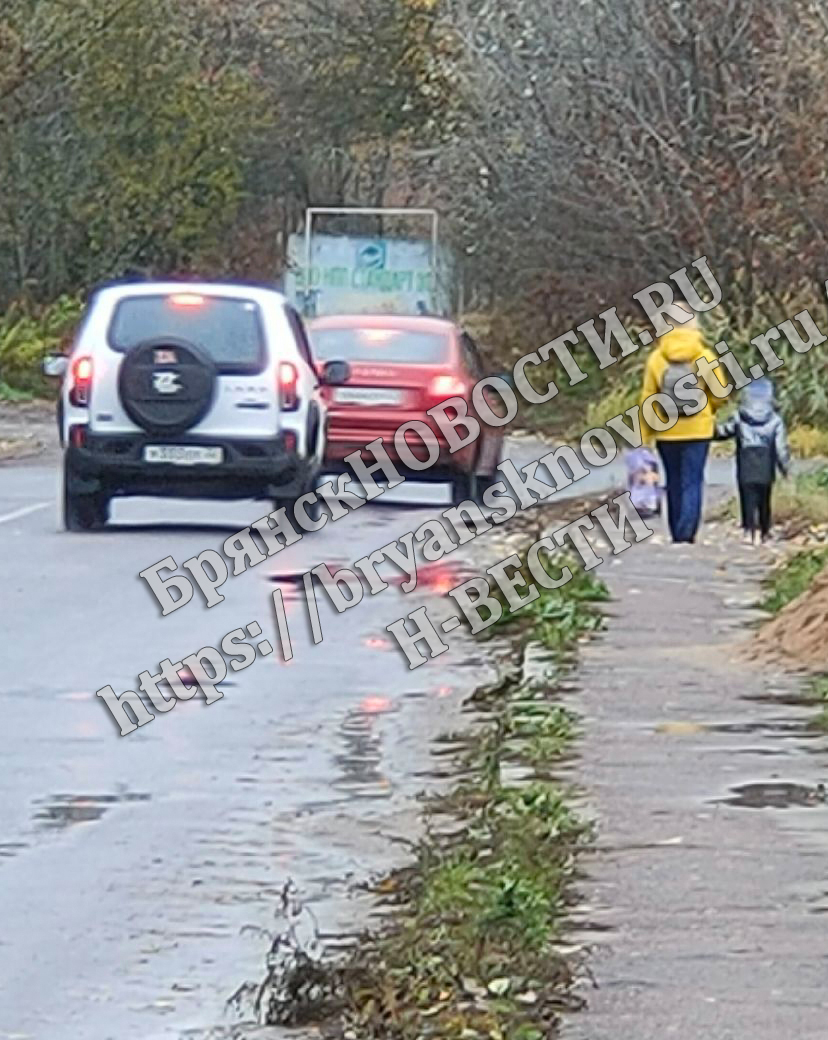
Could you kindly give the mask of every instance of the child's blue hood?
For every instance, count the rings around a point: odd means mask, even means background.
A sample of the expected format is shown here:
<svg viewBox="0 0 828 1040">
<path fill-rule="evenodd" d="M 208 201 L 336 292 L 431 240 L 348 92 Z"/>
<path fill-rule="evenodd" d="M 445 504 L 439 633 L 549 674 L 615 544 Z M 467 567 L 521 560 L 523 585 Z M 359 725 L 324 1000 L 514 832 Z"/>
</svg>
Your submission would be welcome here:
<svg viewBox="0 0 828 1040">
<path fill-rule="evenodd" d="M 771 419 L 775 411 L 775 397 L 773 384 L 764 376 L 749 385 L 740 393 L 739 408 L 740 419 L 752 425 L 763 425 Z"/>
</svg>

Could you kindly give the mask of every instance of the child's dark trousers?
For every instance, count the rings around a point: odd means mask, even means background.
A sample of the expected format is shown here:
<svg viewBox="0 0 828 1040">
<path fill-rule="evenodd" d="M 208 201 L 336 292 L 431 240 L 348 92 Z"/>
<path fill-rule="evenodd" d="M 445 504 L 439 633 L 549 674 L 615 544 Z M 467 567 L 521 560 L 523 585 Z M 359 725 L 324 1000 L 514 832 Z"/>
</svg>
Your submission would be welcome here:
<svg viewBox="0 0 828 1040">
<path fill-rule="evenodd" d="M 758 530 L 763 538 L 767 537 L 770 531 L 772 523 L 771 504 L 772 484 L 762 484 L 748 483 L 739 485 L 743 529 L 751 535 Z"/>
</svg>

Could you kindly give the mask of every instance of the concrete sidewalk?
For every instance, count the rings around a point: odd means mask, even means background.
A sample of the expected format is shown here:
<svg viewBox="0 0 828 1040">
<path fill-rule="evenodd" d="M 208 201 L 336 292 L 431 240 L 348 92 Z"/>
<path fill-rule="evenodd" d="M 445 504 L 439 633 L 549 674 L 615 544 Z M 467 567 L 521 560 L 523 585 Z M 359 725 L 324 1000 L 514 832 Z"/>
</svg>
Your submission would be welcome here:
<svg viewBox="0 0 828 1040">
<path fill-rule="evenodd" d="M 583 715 L 585 733 L 575 776 L 599 825 L 597 849 L 584 858 L 583 903 L 574 921 L 570 938 L 593 948 L 589 961 L 598 989 L 584 981 L 587 1010 L 566 1020 L 563 1040 L 824 1040 L 828 1035 L 828 806 L 811 795 L 817 782 L 828 780 L 828 740 L 806 728 L 815 709 L 795 703 L 799 684 L 792 678 L 731 663 L 730 649 L 742 636 L 763 569 L 756 553 L 728 540 L 719 546 L 658 546 L 653 538 L 601 569 L 615 597 L 605 637 L 587 647 L 570 704 Z"/>
</svg>

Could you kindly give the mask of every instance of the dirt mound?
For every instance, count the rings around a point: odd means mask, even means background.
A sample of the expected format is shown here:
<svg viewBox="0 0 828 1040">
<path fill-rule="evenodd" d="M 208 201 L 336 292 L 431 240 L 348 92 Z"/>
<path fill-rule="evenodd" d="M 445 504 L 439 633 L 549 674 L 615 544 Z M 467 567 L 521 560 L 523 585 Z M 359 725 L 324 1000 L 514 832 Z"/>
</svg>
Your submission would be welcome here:
<svg viewBox="0 0 828 1040">
<path fill-rule="evenodd" d="M 766 660 L 780 661 L 792 666 L 828 672 L 828 567 L 826 567 L 803 594 L 782 610 L 777 617 L 763 627 L 746 648 L 747 655 L 755 659 L 757 655 Z"/>
</svg>

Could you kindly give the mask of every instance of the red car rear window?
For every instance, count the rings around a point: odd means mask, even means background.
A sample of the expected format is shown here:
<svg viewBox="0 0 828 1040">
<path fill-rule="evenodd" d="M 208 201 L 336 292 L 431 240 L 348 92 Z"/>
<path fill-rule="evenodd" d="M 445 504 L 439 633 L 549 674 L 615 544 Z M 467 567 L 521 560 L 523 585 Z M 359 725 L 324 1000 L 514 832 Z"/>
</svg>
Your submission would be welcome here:
<svg viewBox="0 0 828 1040">
<path fill-rule="evenodd" d="M 325 328 L 310 331 L 315 355 L 322 360 L 339 359 L 358 362 L 373 362 L 415 364 L 444 364 L 449 358 L 449 336 L 445 334 L 386 328 Z"/>
</svg>

